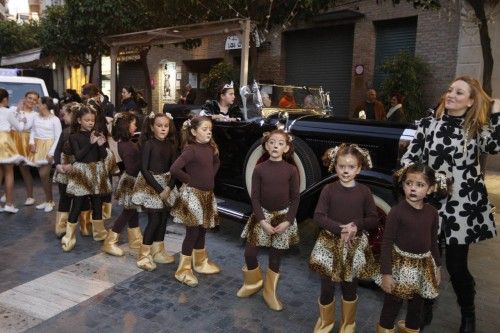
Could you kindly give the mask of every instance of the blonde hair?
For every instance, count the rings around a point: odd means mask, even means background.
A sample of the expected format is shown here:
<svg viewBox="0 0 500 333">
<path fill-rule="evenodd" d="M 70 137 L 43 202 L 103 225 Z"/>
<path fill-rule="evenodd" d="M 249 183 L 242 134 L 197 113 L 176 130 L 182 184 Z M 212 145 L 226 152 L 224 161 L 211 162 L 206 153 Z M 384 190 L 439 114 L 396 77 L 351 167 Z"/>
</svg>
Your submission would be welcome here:
<svg viewBox="0 0 500 333">
<path fill-rule="evenodd" d="M 452 83 L 460 80 L 466 82 L 470 88 L 470 97 L 473 101 L 472 106 L 467 110 L 465 114 L 464 129 L 466 134 L 466 138 L 469 139 L 478 134 L 482 127 L 488 124 L 489 120 L 489 114 L 491 99 L 488 95 L 482 88 L 478 80 L 468 76 L 460 76 L 454 79 Z M 445 109 L 446 93 L 445 93 L 439 104 L 435 114 L 436 119 L 440 119 L 444 115 Z"/>
</svg>

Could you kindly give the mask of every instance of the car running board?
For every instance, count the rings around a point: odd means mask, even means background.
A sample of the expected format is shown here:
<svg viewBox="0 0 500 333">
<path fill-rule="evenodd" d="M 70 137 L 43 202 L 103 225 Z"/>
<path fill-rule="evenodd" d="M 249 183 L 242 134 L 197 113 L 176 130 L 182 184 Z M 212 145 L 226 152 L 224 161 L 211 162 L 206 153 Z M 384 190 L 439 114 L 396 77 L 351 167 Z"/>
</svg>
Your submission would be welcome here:
<svg viewBox="0 0 500 333">
<path fill-rule="evenodd" d="M 237 201 L 226 198 L 220 197 L 216 197 L 217 207 L 219 214 L 227 217 L 246 222 L 252 213 L 252 209 L 251 205 Z"/>
</svg>

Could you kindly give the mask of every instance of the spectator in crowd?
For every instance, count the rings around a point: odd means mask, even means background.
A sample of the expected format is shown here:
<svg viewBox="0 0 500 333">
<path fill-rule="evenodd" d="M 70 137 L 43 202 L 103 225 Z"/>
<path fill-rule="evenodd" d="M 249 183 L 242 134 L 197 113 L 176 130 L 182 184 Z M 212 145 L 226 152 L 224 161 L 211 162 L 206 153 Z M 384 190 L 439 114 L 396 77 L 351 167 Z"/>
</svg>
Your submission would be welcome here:
<svg viewBox="0 0 500 333">
<path fill-rule="evenodd" d="M 367 116 L 363 119 L 379 120 L 386 120 L 386 114 L 384 106 L 381 102 L 377 100 L 377 94 L 375 89 L 367 89 L 367 96 L 366 100 L 355 108 L 355 112 L 353 116 L 355 118 L 364 118 L 359 116 L 365 114 Z"/>
<path fill-rule="evenodd" d="M 195 104 L 196 97 L 196 93 L 195 91 L 189 83 L 185 85 L 185 93 L 180 99 L 179 104 L 186 104 L 190 105 Z"/>
<path fill-rule="evenodd" d="M 294 97 L 293 92 L 293 88 L 291 87 L 285 87 L 283 90 L 283 95 L 280 99 L 278 105 L 281 108 L 297 108 L 297 104 Z"/>
<path fill-rule="evenodd" d="M 121 94 L 122 98 L 120 112 L 129 111 L 133 109 L 136 110 L 140 108 L 137 104 L 137 94 L 134 88 L 132 87 L 123 87 L 122 90 Z"/>
<path fill-rule="evenodd" d="M 223 84 L 219 87 L 217 94 L 217 99 L 209 101 L 202 107 L 202 112 L 200 115 L 210 116 L 213 120 L 218 121 L 238 121 L 244 119 L 243 113 L 241 111 L 238 105 L 234 104 L 235 100 L 235 96 L 233 82 L 229 83 Z"/>
<path fill-rule="evenodd" d="M 389 121 L 396 122 L 405 122 L 407 121 L 406 116 L 404 112 L 402 104 L 403 100 L 403 96 L 401 94 L 397 93 L 393 93 L 392 95 L 391 93 L 390 101 L 391 107 L 388 111 L 386 115 L 386 119 Z"/>
</svg>

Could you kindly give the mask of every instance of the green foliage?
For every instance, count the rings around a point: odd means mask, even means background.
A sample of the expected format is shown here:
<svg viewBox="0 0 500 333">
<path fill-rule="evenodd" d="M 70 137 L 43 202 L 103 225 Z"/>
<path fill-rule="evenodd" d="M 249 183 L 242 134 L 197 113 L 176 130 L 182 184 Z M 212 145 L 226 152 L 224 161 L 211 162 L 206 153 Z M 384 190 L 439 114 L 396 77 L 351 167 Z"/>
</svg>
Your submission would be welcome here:
<svg viewBox="0 0 500 333">
<path fill-rule="evenodd" d="M 284 0 L 257 0 L 253 1 L 243 0 L 167 0 L 163 1 L 151 0 L 142 0 L 144 5 L 150 28 L 164 27 L 176 25 L 188 24 L 241 17 L 242 18 L 250 18 L 265 35 L 273 26 L 281 26 L 288 27 L 292 20 L 299 18 L 306 18 L 317 14 L 321 11 L 335 4 L 337 0 L 296 0 L 292 1 Z"/>
<path fill-rule="evenodd" d="M 211 96 L 215 97 L 217 94 L 218 88 L 223 84 L 231 82 L 231 81 L 236 82 L 237 73 L 235 71 L 232 65 L 225 62 L 220 62 L 220 63 L 212 67 L 209 72 L 203 83 L 207 91 Z"/>
<path fill-rule="evenodd" d="M 94 64 L 101 55 L 109 51 L 102 39 L 104 36 L 140 30 L 146 25 L 141 0 L 67 0 L 63 6 L 50 6 L 41 18 L 42 34 L 42 44 L 48 53 L 62 59 L 68 59 L 71 63 L 86 65 Z"/>
<path fill-rule="evenodd" d="M 39 35 L 40 28 L 36 21 L 31 21 L 27 23 L 20 24 L 13 21 L 5 20 L 0 21 L 0 57 L 3 56 L 17 53 L 26 50 L 38 47 L 40 46 Z"/>
<path fill-rule="evenodd" d="M 441 8 L 441 5 L 440 0 L 405 0 L 408 2 L 413 4 L 414 8 L 419 9 L 419 8 L 424 9 L 437 9 Z M 392 0 L 393 4 L 398 4 L 402 1 L 400 0 Z M 381 0 L 376 0 L 379 1 Z"/>
<path fill-rule="evenodd" d="M 429 65 L 418 57 L 405 50 L 393 57 L 386 59 L 380 67 L 381 71 L 388 75 L 381 85 L 380 93 L 382 100 L 388 102 L 391 94 L 397 92 L 404 96 L 404 100 L 403 104 L 408 120 L 413 120 L 421 118 L 425 113 L 425 106 L 422 101 L 423 93 L 423 88 L 430 74 Z"/>
</svg>

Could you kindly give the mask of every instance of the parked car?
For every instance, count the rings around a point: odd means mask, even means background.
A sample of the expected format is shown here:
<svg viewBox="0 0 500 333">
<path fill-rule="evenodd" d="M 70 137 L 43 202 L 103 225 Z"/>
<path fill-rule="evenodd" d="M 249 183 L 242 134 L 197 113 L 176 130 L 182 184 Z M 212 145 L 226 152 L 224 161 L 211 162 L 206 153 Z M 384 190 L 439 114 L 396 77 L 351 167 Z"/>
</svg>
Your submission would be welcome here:
<svg viewBox="0 0 500 333">
<path fill-rule="evenodd" d="M 386 218 L 391 206 L 397 202 L 397 196 L 392 179 L 392 173 L 398 167 L 400 158 L 412 139 L 415 129 L 413 125 L 388 122 L 353 119 L 335 116 L 334 108 L 330 107 L 329 96 L 320 88 L 268 85 L 263 87 L 256 84 L 252 87 L 243 87 L 241 91 L 246 119 L 238 122 L 214 122 L 213 136 L 219 147 L 221 164 L 216 180 L 215 192 L 218 198 L 218 207 L 221 214 L 245 221 L 251 213 L 250 198 L 251 180 L 254 167 L 262 160 L 263 152 L 261 141 L 263 133 L 281 126 L 294 136 L 294 161 L 299 171 L 301 196 L 297 219 L 301 221 L 312 216 L 321 190 L 325 185 L 335 180 L 337 175 L 328 173 L 327 168 L 322 166 L 321 157 L 327 149 L 338 145 L 343 142 L 354 143 L 369 150 L 372 158 L 373 169 L 361 172 L 357 179 L 371 188 L 380 218 L 379 228 L 370 232 L 370 240 L 375 252 L 378 252 Z M 199 107 L 172 105 L 166 105 L 163 111 L 172 113 L 177 128 L 181 128 L 182 122 L 200 111 Z M 280 95 L 292 95 L 296 101 L 294 107 L 282 108 L 276 106 L 280 101 Z"/>
<path fill-rule="evenodd" d="M 25 95 L 29 91 L 36 91 L 41 97 L 45 96 L 49 96 L 44 80 L 39 78 L 19 76 L 0 76 L 0 88 L 6 89 L 9 94 L 9 101 L 11 106 L 15 106 Z"/>
</svg>

